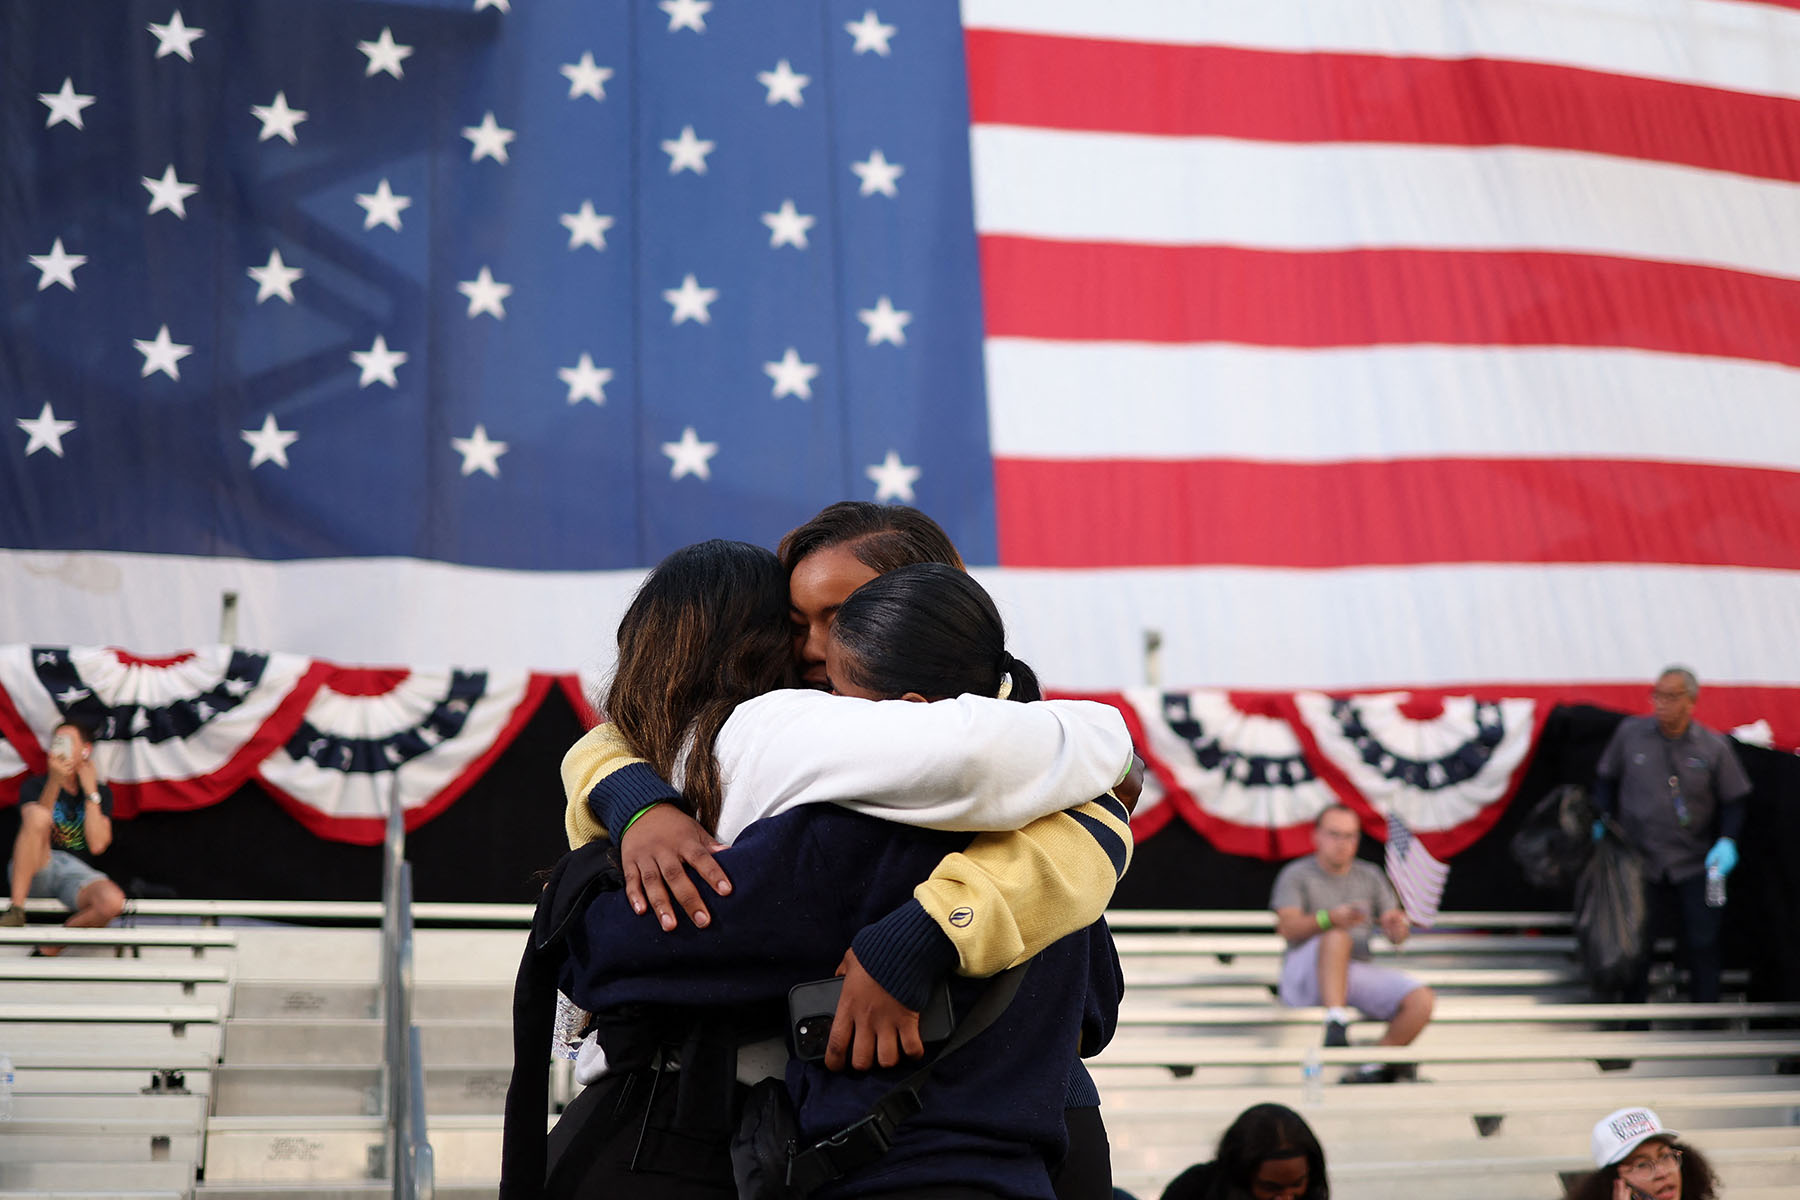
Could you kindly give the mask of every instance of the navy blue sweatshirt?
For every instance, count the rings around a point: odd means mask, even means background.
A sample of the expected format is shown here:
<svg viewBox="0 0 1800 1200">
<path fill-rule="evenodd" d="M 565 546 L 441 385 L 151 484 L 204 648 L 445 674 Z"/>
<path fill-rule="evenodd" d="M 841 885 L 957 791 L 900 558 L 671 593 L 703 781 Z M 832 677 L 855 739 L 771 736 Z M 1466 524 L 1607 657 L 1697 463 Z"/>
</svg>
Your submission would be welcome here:
<svg viewBox="0 0 1800 1200">
<path fill-rule="evenodd" d="M 793 984 L 831 976 L 856 932 L 904 902 L 945 855 L 965 848 L 971 836 L 896 825 L 829 805 L 813 805 L 753 824 L 719 859 L 733 883 L 732 895 L 708 900 L 715 920 L 704 932 L 683 924 L 671 933 L 630 911 L 622 893 L 605 893 L 590 906 L 585 926 L 573 932 L 562 988 L 580 1006 L 595 1011 L 626 1004 L 735 1007 L 784 998 Z M 936 1068 L 923 1092 L 924 1110 L 904 1123 L 890 1152 L 875 1166 L 815 1193 L 821 1200 L 927 1186 L 965 1185 L 1024 1200 L 1051 1200 L 1047 1163 L 1059 1161 L 1065 1146 L 1064 1090 L 1080 1051 L 1098 1051 L 1112 1036 L 1123 977 L 1104 923 L 1057 942 L 1034 960 L 1015 998 L 994 1024 Z M 789 1063 L 787 1079 L 807 1145 L 859 1119 L 918 1063 L 907 1061 L 893 1070 L 833 1073 L 816 1064 Z M 951 978 L 953 1006 L 959 1016 L 974 1007 L 988 981 Z"/>
</svg>

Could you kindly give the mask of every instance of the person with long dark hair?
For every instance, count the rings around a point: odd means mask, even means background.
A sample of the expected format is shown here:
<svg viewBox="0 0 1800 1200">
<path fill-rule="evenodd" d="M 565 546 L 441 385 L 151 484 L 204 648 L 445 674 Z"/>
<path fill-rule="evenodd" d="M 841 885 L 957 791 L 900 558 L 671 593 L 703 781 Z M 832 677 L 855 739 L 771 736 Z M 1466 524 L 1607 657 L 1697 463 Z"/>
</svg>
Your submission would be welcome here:
<svg viewBox="0 0 1800 1200">
<path fill-rule="evenodd" d="M 1654 1111 L 1640 1106 L 1619 1109 L 1600 1119 L 1593 1128 L 1590 1147 L 1597 1169 L 1570 1189 L 1570 1200 L 1715 1200 L 1718 1193 L 1717 1177 L 1703 1154 L 1664 1126 Z"/>
<path fill-rule="evenodd" d="M 733 848 L 720 851 L 737 886 L 717 901 L 716 931 L 667 930 L 632 919 L 623 895 L 604 895 L 591 906 L 564 990 L 602 1017 L 598 1039 L 614 1059 L 606 1015 L 624 1007 L 668 1015 L 700 1005 L 738 1020 L 800 979 L 832 972 L 844 945 L 892 906 L 904 904 L 918 879 L 969 837 L 901 828 L 826 804 L 802 804 L 748 825 Z M 1059 942 L 1034 963 L 1021 993 L 989 1031 L 937 1071 L 926 1111 L 903 1125 L 889 1152 L 860 1179 L 846 1178 L 831 1194 L 939 1189 L 935 1195 L 1050 1196 L 1046 1163 L 1061 1151 L 1063 1094 L 1077 1050 L 1094 1048 L 1109 1035 L 1120 975 L 1102 928 Z M 951 579 L 898 577 L 889 588 L 907 599 L 897 610 L 877 593 L 839 618 L 853 648 L 839 657 L 847 680 L 874 681 L 935 704 L 868 705 L 854 698 L 808 695 L 810 703 L 880 709 L 904 731 L 935 710 L 956 709 L 963 720 L 982 703 L 1041 715 L 1045 706 L 1003 703 L 994 697 L 1009 690 L 1021 700 L 1037 696 L 1035 675 L 1005 651 L 996 612 L 962 603 L 974 581 L 954 571 Z M 797 1064 L 788 1069 L 805 1138 L 824 1137 L 856 1117 L 894 1083 L 888 1073 L 836 1074 Z M 685 610 L 713 608 L 714 587 L 647 588 L 633 605 L 654 611 L 621 626 L 621 659 L 644 651 L 637 638 L 713 625 Z M 733 742 L 732 725 L 755 701 L 745 701 L 721 725 L 713 747 L 684 736 L 683 775 L 725 780 L 718 811 L 728 813 L 741 772 L 708 752 Z M 934 614 L 934 635 L 954 645 L 953 663 L 918 656 L 895 662 L 917 645 L 914 629 L 891 626 L 922 611 Z M 686 696 L 704 712 L 714 698 L 686 680 L 658 679 L 663 695 Z M 671 564 L 705 573 L 722 551 L 701 546 L 672 556 Z M 966 1006 L 985 986 L 971 980 L 952 989 Z M 645 761 L 670 760 L 659 748 L 643 747 Z M 653 1142 L 669 1133 L 645 1127 Z M 633 676 L 623 666 L 614 687 Z M 680 673 L 664 654 L 665 672 Z"/>
<path fill-rule="evenodd" d="M 1245 1108 L 1221 1136 L 1214 1160 L 1188 1169 L 1175 1179 L 1162 1194 L 1162 1200 L 1329 1200 L 1330 1192 L 1323 1149 L 1307 1123 L 1294 1111 L 1280 1104 L 1266 1103 Z"/>
</svg>

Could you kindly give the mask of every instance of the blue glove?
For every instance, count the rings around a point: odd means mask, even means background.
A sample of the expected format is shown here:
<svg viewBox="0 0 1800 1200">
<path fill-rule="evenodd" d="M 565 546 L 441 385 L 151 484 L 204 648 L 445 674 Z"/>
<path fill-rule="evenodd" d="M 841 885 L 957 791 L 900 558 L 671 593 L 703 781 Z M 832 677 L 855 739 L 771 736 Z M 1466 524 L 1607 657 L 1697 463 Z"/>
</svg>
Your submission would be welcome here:
<svg viewBox="0 0 1800 1200">
<path fill-rule="evenodd" d="M 1601 819 L 1597 819 L 1593 822 L 1592 829 L 1592 839 L 1596 844 L 1604 838 L 1606 829 L 1605 821 Z"/>
<path fill-rule="evenodd" d="M 1720 837 L 1705 857 L 1705 866 L 1709 872 L 1716 870 L 1723 877 L 1728 877 L 1738 863 L 1738 852 L 1733 839 Z"/>
</svg>

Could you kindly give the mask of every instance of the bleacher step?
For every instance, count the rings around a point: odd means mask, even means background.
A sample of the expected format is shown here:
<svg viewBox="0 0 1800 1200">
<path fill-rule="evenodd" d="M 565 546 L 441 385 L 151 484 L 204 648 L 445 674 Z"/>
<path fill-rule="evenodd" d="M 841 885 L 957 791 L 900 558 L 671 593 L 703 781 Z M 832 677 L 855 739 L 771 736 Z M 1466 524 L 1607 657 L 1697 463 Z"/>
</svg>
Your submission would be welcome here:
<svg viewBox="0 0 1800 1200">
<path fill-rule="evenodd" d="M 204 1174 L 209 1184 L 359 1182 L 369 1178 L 371 1164 L 379 1164 L 387 1130 L 380 1117 L 305 1118 L 252 1116 L 244 1117 L 215 1117 L 208 1125 Z M 454 1180 L 498 1179 L 502 1120 L 497 1116 L 430 1118 L 429 1133 L 436 1169 Z"/>
</svg>

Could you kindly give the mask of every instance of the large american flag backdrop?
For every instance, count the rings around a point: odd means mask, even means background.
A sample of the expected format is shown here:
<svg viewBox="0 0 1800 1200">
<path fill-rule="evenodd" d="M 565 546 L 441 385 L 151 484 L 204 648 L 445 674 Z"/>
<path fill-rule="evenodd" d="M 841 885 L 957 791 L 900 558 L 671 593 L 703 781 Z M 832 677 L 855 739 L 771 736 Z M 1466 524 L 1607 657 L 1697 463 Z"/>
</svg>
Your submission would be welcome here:
<svg viewBox="0 0 1800 1200">
<path fill-rule="evenodd" d="M 1783 745 L 1800 734 L 1800 8 L 1723 0 L 1350 0 L 1329 4 L 1008 0 L 743 3 L 739 0 L 16 0 L 0 10 L 0 282 L 7 316 L 0 330 L 0 644 L 117 645 L 152 654 L 218 642 L 222 594 L 238 595 L 238 643 L 352 664 L 449 663 L 508 672 L 602 670 L 614 622 L 646 566 L 689 540 L 726 535 L 765 543 L 840 497 L 913 502 L 941 520 L 1006 607 L 1018 651 L 1066 689 L 1110 692 L 1143 682 L 1145 634 L 1160 635 L 1160 678 L 1253 710 L 1268 695 L 1416 690 L 1642 707 L 1648 679 L 1664 661 L 1689 661 L 1708 684 L 1701 715 L 1721 727 L 1766 717 Z"/>
</svg>

